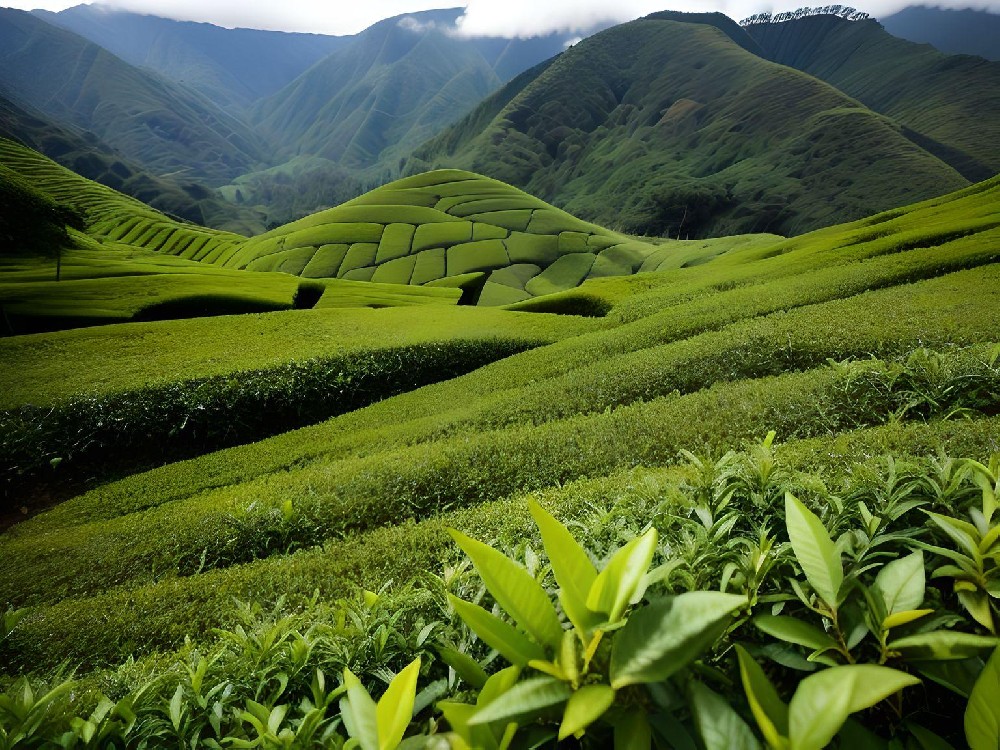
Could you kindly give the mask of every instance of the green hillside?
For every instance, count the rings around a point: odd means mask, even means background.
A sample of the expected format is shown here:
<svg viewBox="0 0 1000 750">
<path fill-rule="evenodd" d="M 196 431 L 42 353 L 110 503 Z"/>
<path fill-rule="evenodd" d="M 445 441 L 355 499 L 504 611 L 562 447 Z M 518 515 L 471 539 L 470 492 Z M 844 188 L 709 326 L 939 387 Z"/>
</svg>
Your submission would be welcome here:
<svg viewBox="0 0 1000 750">
<path fill-rule="evenodd" d="M 875 111 L 887 115 L 904 127 L 904 134 L 917 145 L 944 160 L 971 181 L 983 180 L 1000 172 L 1000 152 L 995 145 L 1000 141 L 1000 63 L 969 56 L 955 57 L 890 35 L 876 21 L 850 22 L 832 15 L 819 15 L 776 24 L 757 24 L 746 28 L 770 59 L 806 72 L 828 82 Z"/>
<path fill-rule="evenodd" d="M 202 97 L 153 73 L 135 68 L 84 38 L 49 24 L 24 11 L 1 9 L 0 14 L 0 81 L 6 98 L 36 108 L 56 122 L 67 122 L 92 132 L 124 156 L 159 175 L 177 173 L 218 185 L 262 163 L 268 150 L 255 132 Z"/>
<path fill-rule="evenodd" d="M 504 180 L 586 219 L 634 233 L 694 237 L 761 231 L 794 234 L 917 200 L 967 184 L 956 171 L 906 138 L 900 126 L 814 78 L 761 59 L 730 38 L 744 33 L 718 21 L 712 24 L 650 18 L 612 28 L 579 43 L 551 63 L 515 81 L 482 105 L 488 112 L 476 111 L 418 150 L 409 167 L 416 172 L 435 166 L 458 166 Z"/>
<path fill-rule="evenodd" d="M 603 319 L 454 307 L 362 311 L 294 310 L 254 318 L 136 324 L 18 337 L 2 341 L 6 466 L 33 458 L 32 472 L 54 484 L 80 453 L 95 476 L 88 490 L 0 534 L 0 599 L 10 604 L 0 648 L 0 692 L 21 697 L 29 671 L 33 700 L 78 668 L 33 732 L 46 738 L 82 724 L 105 694 L 106 736 L 252 742 L 265 731 L 300 737 L 307 717 L 328 735 L 303 747 L 321 747 L 357 734 L 352 699 L 334 691 L 353 674 L 376 696 L 419 655 L 416 711 L 403 713 L 399 732 L 447 738 L 467 730 L 452 705 L 476 700 L 485 678 L 521 660 L 519 648 L 540 655 L 491 683 L 505 698 L 548 684 L 558 711 L 509 730 L 514 747 L 552 746 L 566 699 L 620 671 L 622 646 L 654 617 L 643 643 L 659 651 L 661 630 L 684 639 L 669 673 L 608 691 L 612 710 L 630 710 L 646 732 L 642 747 L 668 747 L 668 736 L 714 737 L 700 701 L 711 690 L 756 745 L 758 723 L 744 690 L 735 645 L 773 684 L 773 703 L 820 681 L 858 674 L 906 678 L 905 709 L 838 714 L 826 731 L 842 745 L 858 733 L 909 738 L 939 735 L 956 747 L 967 740 L 959 715 L 983 699 L 974 684 L 998 642 L 990 630 L 999 610 L 983 589 L 971 607 L 948 562 L 969 546 L 935 521 L 994 539 L 1000 399 L 997 331 L 1000 306 L 1000 177 L 948 195 L 788 239 L 730 240 L 720 255 L 694 243 L 661 245 L 660 271 L 590 281 L 563 296 L 589 295 L 607 306 Z M 550 636 L 532 635 L 479 556 L 489 554 L 446 528 L 482 539 L 516 561 L 504 574 L 548 601 L 570 586 L 545 519 L 529 500 L 563 520 L 585 551 L 573 558 L 604 570 L 638 560 L 620 617 L 588 663 L 575 639 L 573 600 L 552 613 L 569 660 Z M 254 421 L 260 409 L 308 410 L 330 386 L 353 405 L 325 422 L 111 480 L 124 446 L 99 424 L 127 425 L 128 435 L 152 434 L 162 456 L 189 440 L 188 421 L 207 409 L 218 429 Z M 615 719 L 602 710 L 578 741 L 582 747 L 611 747 Z M 907 620 L 878 614 L 905 564 Z M 801 544 L 807 527 L 833 576 L 862 585 L 825 584 Z M 543 658 L 579 665 L 592 683 L 546 674 Z M 408 377 L 437 367 L 447 357 L 463 375 L 435 383 Z M 21 495 L 10 499 L 12 515 L 32 516 L 47 500 Z M 687 606 L 712 623 L 710 630 L 676 621 Z M 339 350 L 351 356 L 322 368 L 307 358 Z M 492 335 L 522 347 L 505 355 Z M 479 347 L 458 345 L 470 331 L 481 338 Z M 395 349 L 409 338 L 429 349 Z M 469 550 L 480 579 L 452 538 Z M 414 215 L 439 210 L 413 203 Z M 362 202 L 335 211 L 368 211 Z M 394 190 L 426 190 L 413 181 Z M 816 704 L 832 712 L 825 691 Z"/>
<path fill-rule="evenodd" d="M 401 300 L 438 299 L 448 287 L 467 304 L 503 305 L 574 288 L 588 278 L 633 274 L 643 265 L 654 271 L 665 259 L 657 247 L 582 221 L 504 183 L 457 170 L 443 170 L 397 181 L 346 203 L 249 239 L 242 236 L 179 222 L 119 193 L 91 182 L 10 141 L 0 140 L 0 160 L 61 204 L 82 215 L 87 239 L 145 259 L 151 250 L 164 258 L 156 267 L 170 266 L 173 260 L 200 262 L 183 270 L 213 274 L 218 269 L 265 272 L 317 280 L 320 290 L 332 280 L 426 287 L 427 293 L 382 290 L 384 295 Z M 688 250 L 690 262 L 725 251 L 727 242 L 703 244 Z M 21 291 L 31 300 L 43 300 L 55 290 L 40 287 Z M 341 304 L 351 285 L 339 284 L 340 296 L 331 295 L 321 304 Z M 112 276 L 121 259 L 112 257 L 106 274 Z M 95 278 L 94 261 L 81 274 Z"/>
</svg>

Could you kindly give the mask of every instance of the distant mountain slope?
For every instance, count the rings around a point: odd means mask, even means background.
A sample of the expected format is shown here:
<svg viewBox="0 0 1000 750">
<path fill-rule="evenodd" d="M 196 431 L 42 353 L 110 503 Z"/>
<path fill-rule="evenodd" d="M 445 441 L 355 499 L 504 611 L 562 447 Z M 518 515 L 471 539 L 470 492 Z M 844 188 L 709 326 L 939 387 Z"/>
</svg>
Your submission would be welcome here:
<svg viewBox="0 0 1000 750">
<path fill-rule="evenodd" d="M 346 38 L 314 34 L 288 33 L 247 29 L 229 29 L 205 23 L 182 22 L 154 16 L 137 14 L 96 5 L 79 5 L 59 12 L 33 11 L 41 18 L 82 36 L 99 45 L 131 64 L 151 68 L 172 80 L 181 82 L 205 95 L 226 108 L 239 109 L 275 92 L 344 43 Z"/>
<path fill-rule="evenodd" d="M 563 50 L 568 40 L 565 35 L 553 34 L 533 39 L 467 38 L 455 34 L 455 21 L 464 12 L 460 8 L 409 14 L 381 21 L 359 34 L 272 97 L 259 102 L 253 109 L 253 121 L 272 139 L 287 146 L 288 155 L 306 154 L 331 160 L 344 167 L 366 169 L 380 178 L 398 173 L 400 158 L 462 115 L 516 74 Z"/>
<path fill-rule="evenodd" d="M 586 219 L 637 233 L 703 236 L 760 231 L 798 233 L 933 196 L 968 184 L 955 170 L 903 137 L 898 126 L 815 78 L 767 61 L 741 47 L 719 28 L 726 23 L 686 23 L 652 17 L 603 31 L 514 81 L 450 129 L 417 150 L 408 167 L 415 172 L 446 166 L 473 170 L 511 183 Z"/>
<path fill-rule="evenodd" d="M 890 117 L 913 132 L 907 132 L 914 142 L 952 165 L 970 181 L 984 180 L 1000 171 L 1000 64 L 973 57 L 947 56 L 930 48 L 894 37 L 873 21 L 851 22 L 828 14 L 774 24 L 753 25 L 747 29 L 770 59 L 814 75 L 830 83 L 872 109 Z"/>
<path fill-rule="evenodd" d="M 289 146 L 291 153 L 303 153 L 323 157 L 352 168 L 367 168 L 384 158 L 387 148 L 401 156 L 445 126 L 501 84 L 499 78 L 475 47 L 437 29 L 427 14 L 421 14 L 423 26 L 407 17 L 389 19 L 372 26 L 274 96 L 262 101 L 254 108 L 255 120 L 266 135 Z M 453 14 L 440 14 L 442 23 L 450 20 Z"/>
<path fill-rule="evenodd" d="M 54 26 L 26 12 L 0 8 L 0 96 L 34 107 L 58 122 L 67 122 L 91 131 L 122 154 L 159 174 L 177 173 L 219 184 L 256 167 L 268 150 L 250 128 L 225 113 L 207 99 L 153 74 L 132 66 L 84 38 Z"/>
<path fill-rule="evenodd" d="M 78 174 L 138 199 L 160 211 L 205 226 L 248 234 L 256 234 L 264 230 L 262 217 L 247 209 L 232 205 L 221 198 L 217 192 L 191 180 L 156 176 L 123 157 L 91 133 L 66 125 L 56 125 L 39 112 L 20 106 L 0 97 L 0 137 L 13 139 L 45 155 Z"/>
<path fill-rule="evenodd" d="M 977 55 L 993 61 L 1000 61 L 1000 15 L 980 10 L 966 9 L 951 9 L 918 5 L 908 7 L 894 14 L 881 19 L 882 26 L 894 36 L 920 43 L 929 43 L 942 52 L 950 54 L 968 54 Z"/>
</svg>

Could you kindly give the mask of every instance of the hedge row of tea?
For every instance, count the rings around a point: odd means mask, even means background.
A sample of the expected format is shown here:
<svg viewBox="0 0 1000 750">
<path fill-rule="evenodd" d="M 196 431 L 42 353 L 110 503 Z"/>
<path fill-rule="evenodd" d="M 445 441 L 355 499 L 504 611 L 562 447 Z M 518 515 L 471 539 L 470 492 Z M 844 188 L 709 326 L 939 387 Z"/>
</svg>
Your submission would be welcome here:
<svg viewBox="0 0 1000 750">
<path fill-rule="evenodd" d="M 203 379 L 182 381 L 106 396 L 72 400 L 55 406 L 26 406 L 0 413 L 0 498 L 7 505 L 33 487 L 54 481 L 69 482 L 118 475 L 292 430 L 440 380 L 450 379 L 543 342 L 499 338 L 487 340 L 454 339 L 443 343 L 353 352 L 346 356 L 321 358 L 289 363 L 267 370 L 243 371 Z"/>
</svg>

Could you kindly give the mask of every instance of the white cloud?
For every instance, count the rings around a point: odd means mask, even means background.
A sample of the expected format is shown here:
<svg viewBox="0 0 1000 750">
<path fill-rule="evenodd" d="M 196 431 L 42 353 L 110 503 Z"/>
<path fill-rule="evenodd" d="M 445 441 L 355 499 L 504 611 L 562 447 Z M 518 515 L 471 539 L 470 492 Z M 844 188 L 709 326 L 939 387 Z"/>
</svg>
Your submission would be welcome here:
<svg viewBox="0 0 1000 750">
<path fill-rule="evenodd" d="M 604 24 L 626 21 L 666 8 L 691 12 L 719 10 L 737 21 L 756 12 L 791 10 L 809 1 L 753 0 L 464 0 L 281 0 L 277 2 L 237 0 L 107 0 L 112 7 L 183 20 L 205 21 L 220 25 L 333 34 L 353 34 L 382 19 L 420 10 L 466 5 L 466 12 L 461 21 L 461 32 L 470 35 L 503 35 L 527 37 L 556 31 L 573 34 Z M 918 0 L 855 0 L 856 7 L 877 17 L 887 15 Z M 0 0 L 2 4 L 28 9 L 43 7 L 55 11 L 76 4 L 80 0 Z M 1000 0 L 940 0 L 936 6 L 959 8 L 972 7 L 1000 13 Z M 827 4 L 816 0 L 813 5 Z"/>
</svg>

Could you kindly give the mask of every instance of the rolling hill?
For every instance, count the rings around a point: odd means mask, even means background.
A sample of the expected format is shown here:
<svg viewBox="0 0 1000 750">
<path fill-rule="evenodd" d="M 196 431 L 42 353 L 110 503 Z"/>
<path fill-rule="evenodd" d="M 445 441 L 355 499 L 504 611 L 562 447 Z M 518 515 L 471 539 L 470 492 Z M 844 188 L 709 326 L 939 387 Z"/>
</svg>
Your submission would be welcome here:
<svg viewBox="0 0 1000 750">
<path fill-rule="evenodd" d="M 412 287 L 426 287 L 431 298 L 452 292 L 466 304 L 503 305 L 571 289 L 588 279 L 658 269 L 670 254 L 659 247 L 588 224 L 504 183 L 459 170 L 443 170 L 400 180 L 370 192 L 333 209 L 326 210 L 252 238 L 181 223 L 119 193 L 89 181 L 12 142 L 0 139 L 0 160 L 83 220 L 80 227 L 90 240 L 115 247 L 155 253 L 218 268 L 288 274 L 315 281 L 314 291 L 303 294 L 324 305 L 335 303 L 336 294 L 324 295 L 331 282 L 375 282 L 380 294 L 402 296 L 400 302 L 415 301 L 423 294 Z M 728 241 L 685 248 L 690 262 L 720 254 L 732 246 Z M 410 287 L 391 292 L 381 286 L 386 284 Z M 335 283 L 339 294 L 350 288 Z M 586 311 L 586 302 L 575 307 Z"/>
<path fill-rule="evenodd" d="M 250 29 L 229 29 L 205 23 L 182 22 L 156 16 L 133 13 L 105 6 L 81 4 L 59 12 L 33 11 L 43 20 L 78 34 L 101 46 L 132 65 L 152 69 L 167 78 L 197 91 L 231 112 L 239 113 L 256 100 L 274 93 L 345 42 L 347 38 L 303 33 L 287 33 Z"/>
<path fill-rule="evenodd" d="M 909 6 L 880 20 L 885 30 L 894 36 L 914 42 L 931 44 L 940 51 L 945 53 L 976 55 L 992 61 L 1000 61 L 1000 15 L 982 10 L 941 8 L 922 5 Z"/>
<path fill-rule="evenodd" d="M 830 15 L 819 15 L 776 24 L 756 24 L 746 28 L 771 60 L 797 68 L 828 82 L 875 111 L 890 117 L 904 128 L 903 133 L 917 145 L 945 161 L 971 181 L 983 180 L 1000 171 L 1000 89 L 1000 63 L 969 56 L 949 56 L 923 45 L 896 38 L 872 20 L 853 22 Z"/>
<path fill-rule="evenodd" d="M 906 138 L 900 126 L 813 77 L 770 62 L 749 51 L 756 44 L 723 15 L 689 17 L 666 14 L 611 28 L 581 42 L 552 62 L 521 75 L 448 130 L 418 149 L 407 167 L 415 172 L 446 165 L 471 170 L 508 182 L 587 219 L 635 233 L 684 237 L 767 231 L 790 235 L 923 198 L 968 184 L 954 169 Z"/>
<path fill-rule="evenodd" d="M 267 152 L 262 141 L 250 128 L 221 110 L 208 100 L 155 74 L 132 66 L 84 38 L 54 26 L 26 12 L 0 8 L 0 94 L 16 103 L 33 107 L 58 124 L 65 122 L 90 131 L 128 159 L 159 175 L 178 174 L 218 185 L 261 164 Z"/>
</svg>

